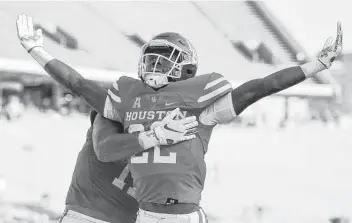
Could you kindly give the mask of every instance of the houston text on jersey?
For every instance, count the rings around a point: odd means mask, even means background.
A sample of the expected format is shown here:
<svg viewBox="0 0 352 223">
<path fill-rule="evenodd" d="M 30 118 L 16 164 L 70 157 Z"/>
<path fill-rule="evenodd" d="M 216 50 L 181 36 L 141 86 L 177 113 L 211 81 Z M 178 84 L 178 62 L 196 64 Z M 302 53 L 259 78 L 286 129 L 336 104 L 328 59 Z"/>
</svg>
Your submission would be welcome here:
<svg viewBox="0 0 352 223">
<path fill-rule="evenodd" d="M 172 111 L 133 111 L 131 112 L 126 112 L 125 115 L 125 121 L 146 120 L 144 119 L 151 120 L 162 120 L 167 114 L 171 112 Z M 180 111 L 178 115 L 176 115 L 175 119 L 179 120 L 177 119 L 185 118 L 187 114 L 187 111 Z"/>
</svg>

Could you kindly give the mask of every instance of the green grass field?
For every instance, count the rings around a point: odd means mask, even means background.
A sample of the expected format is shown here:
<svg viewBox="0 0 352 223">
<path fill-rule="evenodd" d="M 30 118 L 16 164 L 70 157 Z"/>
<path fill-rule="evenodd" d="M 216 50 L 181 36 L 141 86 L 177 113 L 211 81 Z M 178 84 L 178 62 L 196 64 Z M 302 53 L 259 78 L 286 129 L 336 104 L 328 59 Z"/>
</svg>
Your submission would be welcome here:
<svg viewBox="0 0 352 223">
<path fill-rule="evenodd" d="M 272 129 L 259 128 L 251 129 L 222 126 L 214 131 L 206 159 L 208 166 L 208 174 L 206 186 L 203 196 L 202 205 L 207 212 L 214 216 L 232 221 L 239 221 L 245 207 L 251 207 L 255 205 L 263 205 L 267 217 L 270 221 L 291 222 L 299 220 L 301 222 L 325 222 L 330 215 L 344 215 L 352 217 L 352 131 L 348 130 L 324 128 L 320 126 L 302 127 L 280 131 Z M 52 200 L 51 208 L 60 211 L 64 208 L 64 201 L 77 155 L 85 140 L 86 131 L 89 125 L 89 118 L 79 115 L 75 115 L 68 117 L 61 117 L 54 114 L 48 114 L 44 115 L 36 112 L 29 112 L 20 119 L 10 123 L 0 122 L 0 175 L 4 176 L 8 182 L 7 190 L 2 192 L 4 199 L 17 201 L 30 200 L 39 200 L 41 193 L 50 193 Z"/>
</svg>

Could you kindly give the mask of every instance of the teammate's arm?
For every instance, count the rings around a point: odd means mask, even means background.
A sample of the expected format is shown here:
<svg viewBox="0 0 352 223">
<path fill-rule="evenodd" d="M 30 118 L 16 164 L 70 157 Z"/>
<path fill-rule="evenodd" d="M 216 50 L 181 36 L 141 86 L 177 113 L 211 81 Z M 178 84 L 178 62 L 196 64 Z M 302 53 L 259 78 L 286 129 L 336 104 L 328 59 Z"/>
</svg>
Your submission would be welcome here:
<svg viewBox="0 0 352 223">
<path fill-rule="evenodd" d="M 107 91 L 100 85 L 90 80 L 85 79 L 76 71 L 71 67 L 50 55 L 43 47 L 43 37 L 41 29 L 34 30 L 32 17 L 23 14 L 18 16 L 16 23 L 17 27 L 17 33 L 22 45 L 27 51 L 45 70 L 51 77 L 61 85 L 67 88 L 74 94 L 81 97 L 97 111 L 101 114 L 104 114 L 105 101 L 107 97 Z"/>
<path fill-rule="evenodd" d="M 147 150 L 156 146 L 165 145 L 170 145 L 195 138 L 195 134 L 197 130 L 198 123 L 195 116 L 188 117 L 178 120 L 173 120 L 179 112 L 178 108 L 171 112 L 160 122 L 158 121 L 153 123 L 150 131 L 144 131 L 144 127 L 141 125 L 134 125 L 134 127 L 129 129 L 131 134 L 119 134 L 123 132 L 123 128 L 121 124 L 104 118 L 98 114 L 93 123 L 93 134 L 92 134 L 94 149 L 99 160 L 103 162 L 111 162 L 119 160 L 123 160 L 143 151 Z"/>
<path fill-rule="evenodd" d="M 121 123 L 109 120 L 105 118 L 98 114 L 95 119 L 93 125 L 93 144 L 94 150 L 99 160 L 103 162 L 113 162 L 118 160 L 122 160 L 126 158 L 134 155 L 145 150 L 139 143 L 138 136 L 137 134 L 129 134 L 127 133 L 123 134 L 123 127 Z"/>
<path fill-rule="evenodd" d="M 265 97 L 295 85 L 301 82 L 319 72 L 330 67 L 336 57 L 342 51 L 342 33 L 341 24 L 338 22 L 337 29 L 337 37 L 333 44 L 331 38 L 328 39 L 325 44 L 317 59 L 302 65 L 284 69 L 274 73 L 266 77 L 249 81 L 236 88 L 226 95 L 219 99 L 201 113 L 200 117 L 200 122 L 207 125 L 213 125 L 230 121 L 238 115 L 249 106 L 259 100 Z"/>
</svg>

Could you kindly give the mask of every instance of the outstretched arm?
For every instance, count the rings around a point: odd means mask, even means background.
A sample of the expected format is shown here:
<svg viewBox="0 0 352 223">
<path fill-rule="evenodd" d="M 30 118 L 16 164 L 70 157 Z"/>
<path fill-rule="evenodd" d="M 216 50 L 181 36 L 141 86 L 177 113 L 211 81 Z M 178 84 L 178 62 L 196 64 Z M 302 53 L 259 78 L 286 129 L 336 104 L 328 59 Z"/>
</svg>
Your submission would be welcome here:
<svg viewBox="0 0 352 223">
<path fill-rule="evenodd" d="M 336 39 L 333 43 L 330 37 L 325 44 L 317 59 L 303 65 L 287 68 L 274 73 L 266 77 L 252 80 L 247 82 L 236 88 L 230 93 L 221 98 L 209 107 L 203 111 L 200 117 L 200 122 L 207 125 L 216 125 L 214 124 L 229 122 L 249 106 L 261 99 L 265 97 L 283 90 L 295 85 L 301 82 L 319 72 L 330 67 L 336 57 L 342 51 L 342 33 L 341 24 L 339 22 L 337 28 L 337 35 Z"/>
<path fill-rule="evenodd" d="M 85 79 L 76 71 L 71 67 L 50 55 L 43 47 L 43 37 L 41 29 L 34 30 L 32 17 L 23 14 L 18 16 L 16 23 L 17 27 L 17 33 L 22 45 L 27 51 L 45 70 L 51 77 L 61 85 L 67 88 L 74 94 L 82 98 L 97 111 L 101 114 L 104 114 L 105 101 L 107 97 L 107 91 L 100 85 L 92 81 Z"/>
<path fill-rule="evenodd" d="M 342 51 L 342 39 L 343 35 L 340 21 L 337 24 L 337 34 L 334 43 L 330 37 L 325 44 L 317 59 L 297 67 L 293 67 L 282 70 L 263 78 L 249 81 L 242 85 L 232 91 L 232 100 L 235 112 L 238 116 L 245 108 L 262 98 L 286 89 L 299 83 L 319 72 L 326 69 L 330 68 L 337 55 Z"/>
<path fill-rule="evenodd" d="M 200 123 L 207 125 L 214 125 L 224 123 L 231 121 L 249 106 L 259 100 L 265 97 L 278 92 L 301 82 L 307 78 L 303 70 L 300 66 L 296 66 L 281 70 L 266 77 L 257 79 L 251 80 L 232 90 L 232 91 L 216 101 L 203 111 L 200 116 Z"/>
<path fill-rule="evenodd" d="M 305 73 L 301 66 L 295 66 L 297 67 L 292 67 L 281 70 L 263 78 L 251 80 L 234 89 L 231 93 L 232 103 L 234 110 L 237 116 L 249 106 L 259 100 L 265 97 L 283 90 L 295 85 L 305 80 L 309 75 Z"/>
</svg>

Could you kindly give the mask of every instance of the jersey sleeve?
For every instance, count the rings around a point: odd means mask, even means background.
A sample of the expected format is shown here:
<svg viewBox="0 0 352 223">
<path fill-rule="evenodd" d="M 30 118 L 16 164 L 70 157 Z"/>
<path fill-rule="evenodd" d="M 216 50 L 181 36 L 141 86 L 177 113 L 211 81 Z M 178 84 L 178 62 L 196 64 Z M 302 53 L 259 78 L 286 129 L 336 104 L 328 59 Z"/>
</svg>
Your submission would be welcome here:
<svg viewBox="0 0 352 223">
<path fill-rule="evenodd" d="M 117 121 L 123 123 L 124 115 L 124 109 L 131 101 L 135 97 L 140 94 L 141 90 L 141 85 L 144 85 L 140 80 L 125 76 L 121 76 L 120 78 L 111 85 L 107 92 L 107 96 L 105 101 L 104 112 L 104 117 L 111 120 Z"/>
<path fill-rule="evenodd" d="M 119 87 L 120 81 L 118 80 L 114 82 L 113 82 L 109 89 L 108 89 L 104 107 L 104 112 L 103 116 L 108 119 L 120 122 L 122 123 L 123 119 L 122 118 L 122 111 L 121 113 L 122 105 L 122 99 L 120 95 Z"/>
<path fill-rule="evenodd" d="M 213 103 L 218 99 L 225 95 L 232 90 L 232 85 L 220 74 L 214 73 L 209 74 L 201 75 L 192 79 L 190 79 L 188 89 L 187 91 L 183 92 L 185 102 L 189 107 L 203 109 L 207 107 Z"/>
<path fill-rule="evenodd" d="M 213 103 L 209 106 L 200 114 L 199 119 L 200 123 L 204 125 L 209 125 L 213 126 L 213 125 L 226 123 L 231 121 L 237 116 L 233 105 L 231 91 L 224 96 L 220 98 Z"/>
</svg>

